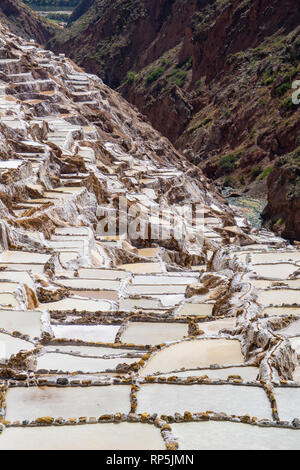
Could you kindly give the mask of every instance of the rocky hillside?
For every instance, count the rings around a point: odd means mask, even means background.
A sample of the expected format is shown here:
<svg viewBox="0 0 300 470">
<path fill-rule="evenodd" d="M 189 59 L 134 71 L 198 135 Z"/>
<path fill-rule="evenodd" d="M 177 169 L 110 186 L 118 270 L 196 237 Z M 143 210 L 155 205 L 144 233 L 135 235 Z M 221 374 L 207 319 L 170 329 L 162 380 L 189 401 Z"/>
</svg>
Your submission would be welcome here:
<svg viewBox="0 0 300 470">
<path fill-rule="evenodd" d="M 142 0 L 120 1 L 93 0 L 80 4 L 72 17 L 68 28 L 60 33 L 49 45 L 57 51 L 67 53 L 88 70 L 101 76 L 109 85 L 119 88 L 125 98 L 137 106 L 140 111 L 149 117 L 153 125 L 165 135 L 194 163 L 200 166 L 208 177 L 213 179 L 222 187 L 232 187 L 237 194 L 244 193 L 265 197 L 268 193 L 269 204 L 265 211 L 266 221 L 270 227 L 288 237 L 299 238 L 298 228 L 291 229 L 290 194 L 297 183 L 299 166 L 293 171 L 286 188 L 279 188 L 285 203 L 280 205 L 274 203 L 272 171 L 285 172 L 285 167 L 280 164 L 281 159 L 297 151 L 300 141 L 299 108 L 293 104 L 291 98 L 293 82 L 299 78 L 300 44 L 299 27 L 300 13 L 298 4 L 292 0 L 243 0 L 194 0 L 190 1 L 162 0 L 152 1 Z M 298 208 L 297 190 L 293 200 Z"/>
<path fill-rule="evenodd" d="M 32 11 L 29 7 L 19 0 L 1 0 L 0 5 L 0 19 L 6 23 L 14 33 L 19 35 L 25 38 L 34 39 L 41 44 L 46 43 L 56 32 L 55 26 L 43 19 L 37 14 Z"/>
</svg>

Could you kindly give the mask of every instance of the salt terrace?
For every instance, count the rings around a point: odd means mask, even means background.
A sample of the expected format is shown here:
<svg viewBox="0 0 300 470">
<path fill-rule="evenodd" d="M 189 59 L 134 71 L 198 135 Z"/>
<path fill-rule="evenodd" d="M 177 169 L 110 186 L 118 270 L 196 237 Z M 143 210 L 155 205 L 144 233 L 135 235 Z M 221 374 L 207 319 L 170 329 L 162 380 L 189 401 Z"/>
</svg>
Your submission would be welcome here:
<svg viewBox="0 0 300 470">
<path fill-rule="evenodd" d="M 63 55 L 57 56 L 17 37 L 0 24 L 0 243 L 0 449 L 90 448 L 99 449 L 159 449 L 252 448 L 300 448 L 300 365 L 300 248 L 265 230 L 256 230 L 211 189 L 201 172 L 183 159 L 140 115 L 96 77 L 86 74 Z M 99 225 L 105 215 L 116 213 L 118 221 L 124 215 L 116 203 L 121 195 L 128 210 L 135 203 L 143 218 L 157 227 L 159 220 L 150 209 L 164 207 L 163 227 L 170 216 L 184 228 L 182 237 L 132 237 L 127 232 L 99 233 Z M 185 204 L 201 206 L 202 214 L 192 226 L 183 221 Z M 204 230 L 197 229 L 201 220 Z"/>
</svg>

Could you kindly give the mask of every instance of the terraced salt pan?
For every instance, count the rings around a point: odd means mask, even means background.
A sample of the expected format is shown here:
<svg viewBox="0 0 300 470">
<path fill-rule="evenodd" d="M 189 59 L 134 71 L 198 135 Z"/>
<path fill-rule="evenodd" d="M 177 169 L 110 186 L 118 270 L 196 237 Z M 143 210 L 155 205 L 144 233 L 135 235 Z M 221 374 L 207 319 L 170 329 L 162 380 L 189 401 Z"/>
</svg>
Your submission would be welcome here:
<svg viewBox="0 0 300 470">
<path fill-rule="evenodd" d="M 66 311 L 70 310 L 83 311 L 93 312 L 100 311 L 108 311 L 112 309 L 110 301 L 100 300 L 98 301 L 81 299 L 73 297 L 70 297 L 54 302 L 40 304 L 40 309 L 44 310 L 55 311 Z"/>
<path fill-rule="evenodd" d="M 88 342 L 94 342 L 115 343 L 115 337 L 120 327 L 121 326 L 109 325 L 52 325 L 52 329 L 54 334 L 56 338 L 77 339 Z"/>
<path fill-rule="evenodd" d="M 278 264 L 265 264 L 252 266 L 255 273 L 259 276 L 264 278 L 287 279 L 291 274 L 297 270 L 297 266 L 293 264 L 286 263 L 282 263 Z"/>
<path fill-rule="evenodd" d="M 232 368 L 216 369 L 188 370 L 166 374 L 163 374 L 163 376 L 168 377 L 174 376 L 181 377 L 200 377 L 206 375 L 211 379 L 215 380 L 216 379 L 226 380 L 231 375 L 239 375 L 245 381 L 255 381 L 258 375 L 258 367 L 230 367 Z"/>
<path fill-rule="evenodd" d="M 62 227 L 64 228 L 59 228 L 55 229 L 55 233 L 56 235 L 69 236 L 85 236 L 90 234 L 91 232 L 91 230 L 87 227 Z"/>
<path fill-rule="evenodd" d="M 234 340 L 216 339 L 204 339 L 200 340 L 186 341 L 170 346 L 155 354 L 141 371 L 142 376 L 150 375 L 158 371 L 165 372 L 170 372 L 182 368 L 191 369 L 199 367 L 208 367 L 214 364 L 225 365 L 240 364 L 244 362 L 239 341 Z"/>
<path fill-rule="evenodd" d="M 164 276 L 157 275 L 153 276 L 149 276 L 135 275 L 132 280 L 132 285 L 156 285 L 154 284 L 163 285 L 185 285 L 197 282 L 198 278 L 193 276 L 188 276 L 162 275 Z"/>
<path fill-rule="evenodd" d="M 185 411 L 196 412 L 204 412 L 208 411 L 223 412 L 228 414 L 243 415 L 248 414 L 256 417 L 260 419 L 271 419 L 272 416 L 270 403 L 265 392 L 262 388 L 255 387 L 224 385 L 187 385 L 151 384 L 143 384 L 138 394 L 138 400 L 137 413 L 143 413 L 143 412 L 163 414 L 174 414 L 175 412 L 184 413 Z"/>
<path fill-rule="evenodd" d="M 160 248 L 146 248 L 138 250 L 139 257 L 140 256 L 151 257 L 156 257 L 158 254 L 160 250 Z"/>
<path fill-rule="evenodd" d="M 253 264 L 268 263 L 278 263 L 282 261 L 284 262 L 286 261 L 290 261 L 295 262 L 300 261 L 300 251 L 289 252 L 285 252 L 278 251 L 274 252 L 256 253 L 251 253 L 252 261 Z M 238 255 L 240 259 L 245 260 L 247 255 L 247 253 L 240 253 L 242 254 L 238 254 Z"/>
<path fill-rule="evenodd" d="M 152 425 L 137 423 L 120 423 L 118 424 L 110 423 L 95 424 L 76 426 L 61 427 L 56 426 L 32 428 L 7 428 L 4 433 L 0 436 L 0 450 L 164 450 L 165 446 L 159 429 Z"/>
<path fill-rule="evenodd" d="M 278 283 L 282 284 L 281 288 L 288 287 L 294 289 L 300 289 L 300 279 L 290 280 L 270 281 L 272 280 L 253 280 L 253 279 L 250 281 L 254 288 L 259 289 L 263 289 L 279 287 Z"/>
<path fill-rule="evenodd" d="M 152 299 L 156 299 L 160 301 L 163 307 L 172 307 L 179 304 L 184 298 L 184 294 L 168 294 L 164 295 L 156 294 L 144 294 L 146 295 Z"/>
<path fill-rule="evenodd" d="M 300 290 L 284 289 L 272 289 L 270 290 L 265 290 L 259 291 L 258 296 L 258 301 L 264 305 L 282 305 L 286 304 L 289 305 L 296 304 L 300 304 Z"/>
<path fill-rule="evenodd" d="M 56 281 L 61 285 L 74 289 L 105 289 L 118 290 L 120 287 L 120 282 L 115 280 L 106 280 L 84 279 L 80 279 L 60 280 Z"/>
<path fill-rule="evenodd" d="M 128 311 L 133 310 L 137 308 L 142 309 L 152 309 L 161 308 L 162 306 L 161 302 L 157 299 L 146 298 L 140 299 L 133 299 L 127 298 L 129 299 L 121 299 L 119 303 L 119 309 L 122 311 Z"/>
<path fill-rule="evenodd" d="M 135 353 L 140 352 L 140 350 L 116 348 L 104 347 L 83 346 L 69 345 L 55 345 L 51 346 L 47 346 L 43 349 L 47 352 L 56 352 L 69 353 L 67 352 L 78 354 L 84 356 L 99 357 L 107 355 L 115 355 L 122 354 Z"/>
<path fill-rule="evenodd" d="M 220 450 L 299 450 L 300 446 L 299 431 L 289 429 L 267 428 L 238 423 L 225 422 L 207 421 L 208 422 L 176 423 L 172 424 L 173 434 L 178 438 L 180 450 L 211 450 L 212 448 Z"/>
<path fill-rule="evenodd" d="M 129 294 L 134 295 L 147 295 L 151 294 L 155 295 L 160 294 L 176 294 L 185 293 L 186 287 L 185 285 L 144 285 L 146 286 L 140 285 L 132 285 L 134 286 L 129 286 L 128 291 Z"/>
<path fill-rule="evenodd" d="M 162 273 L 163 269 L 160 263 L 137 263 L 135 264 L 127 264 L 119 265 L 119 268 L 127 271 L 133 273 Z"/>
<path fill-rule="evenodd" d="M 300 315 L 300 307 L 268 307 L 263 310 L 263 313 L 268 315 L 269 316 L 291 315 Z"/>
<path fill-rule="evenodd" d="M 1 253 L 0 254 L 0 263 L 6 263 L 27 264 L 35 263 L 40 264 L 44 264 L 50 259 L 51 255 L 44 254 L 38 253 L 34 253 L 22 251 L 5 251 Z"/>
<path fill-rule="evenodd" d="M 3 307 L 9 307 L 17 309 L 21 307 L 19 303 L 14 295 L 9 293 L 0 293 L 0 306 Z"/>
<path fill-rule="evenodd" d="M 80 268 L 78 271 L 78 278 L 93 279 L 107 280 L 110 279 L 114 280 L 121 279 L 126 279 L 130 277 L 130 275 L 128 272 L 119 270 L 100 269 L 86 268 Z"/>
<path fill-rule="evenodd" d="M 130 409 L 129 397 L 130 393 L 130 386 L 113 386 L 103 386 L 95 387 L 77 388 L 65 387 L 67 388 L 43 387 L 33 387 L 27 388 L 23 387 L 13 388 L 9 389 L 6 398 L 6 419 L 10 421 L 29 419 L 35 419 L 39 417 L 47 416 L 68 418 L 70 417 L 93 416 L 97 416 L 108 413 L 114 413 L 119 412 L 128 413 Z"/>
<path fill-rule="evenodd" d="M 215 320 L 217 321 L 202 322 L 198 323 L 199 328 L 204 331 L 205 334 L 209 335 L 214 334 L 218 334 L 220 330 L 225 329 L 229 329 L 229 330 L 234 328 L 236 324 L 236 318 L 224 318 L 226 319 Z"/>
<path fill-rule="evenodd" d="M 300 335 L 300 320 L 299 320 L 292 323 L 287 327 L 283 329 L 280 330 L 280 334 L 293 336 Z"/>
<path fill-rule="evenodd" d="M 189 303 L 185 302 L 176 312 L 176 316 L 211 316 L 213 310 L 214 304 L 202 303 Z"/>
<path fill-rule="evenodd" d="M 155 345 L 170 341 L 178 340 L 188 335 L 188 328 L 187 324 L 173 323 L 161 323 L 139 322 L 130 323 L 130 324 L 121 337 L 121 341 L 125 343 Z"/>
<path fill-rule="evenodd" d="M 100 290 L 71 290 L 69 295 L 76 295 L 80 297 L 88 298 L 96 300 L 100 300 L 103 299 L 112 301 L 116 302 L 119 298 L 118 293 L 117 291 L 107 290 L 108 291 Z"/>
<path fill-rule="evenodd" d="M 285 421 L 291 421 L 295 418 L 300 418 L 300 388 L 289 388 L 283 387 L 285 388 L 276 388 L 274 392 L 277 403 L 278 408 L 278 412 L 280 420 Z"/>
<path fill-rule="evenodd" d="M 31 311 L 9 310 L 0 310 L 0 327 L 10 332 L 18 331 L 24 334 L 28 335 L 32 338 L 39 337 L 41 336 L 41 313 L 37 311 Z"/>
<path fill-rule="evenodd" d="M 18 283 L 6 282 L 1 282 L 0 280 L 0 292 L 11 293 L 15 292 L 18 287 Z"/>
<path fill-rule="evenodd" d="M 17 354 L 20 350 L 28 351 L 35 349 L 33 344 L 18 338 L 16 338 L 7 334 L 0 333 L 0 361 L 9 359 L 12 354 Z"/>
<path fill-rule="evenodd" d="M 291 342 L 292 347 L 296 352 L 299 357 L 300 355 L 300 338 L 289 338 L 290 344 Z"/>
<path fill-rule="evenodd" d="M 49 353 L 37 358 L 37 370 L 43 369 L 46 370 L 55 370 L 73 373 L 73 372 L 94 373 L 104 371 L 108 369 L 115 369 L 118 364 L 131 364 L 139 360 L 135 358 L 116 358 L 110 359 L 88 358 L 79 357 L 66 354 Z"/>
<path fill-rule="evenodd" d="M 33 281 L 28 272 L 24 271 L 25 272 L 15 271 L 0 271 L 0 280 L 7 280 L 25 284 L 33 290 L 35 286 Z"/>
</svg>

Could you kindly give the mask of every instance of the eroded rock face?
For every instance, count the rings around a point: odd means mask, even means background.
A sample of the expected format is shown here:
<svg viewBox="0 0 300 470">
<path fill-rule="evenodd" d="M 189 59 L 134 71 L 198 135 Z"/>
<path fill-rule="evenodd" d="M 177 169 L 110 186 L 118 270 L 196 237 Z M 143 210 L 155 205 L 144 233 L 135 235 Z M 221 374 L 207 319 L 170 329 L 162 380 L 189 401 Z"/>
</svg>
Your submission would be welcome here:
<svg viewBox="0 0 300 470">
<path fill-rule="evenodd" d="M 223 188 L 231 188 L 241 195 L 245 194 L 270 201 L 265 216 L 266 226 L 280 232 L 286 237 L 299 239 L 298 231 L 293 229 L 288 213 L 283 207 L 282 200 L 287 200 L 279 187 L 280 201 L 275 195 L 273 180 L 267 183 L 268 177 L 280 159 L 298 150 L 300 133 L 299 108 L 291 102 L 292 82 L 299 79 L 299 8 L 293 0 L 259 1 L 246 1 L 230 0 L 222 3 L 212 0 L 181 2 L 168 0 L 120 2 L 94 0 L 86 5 L 81 4 L 67 29 L 49 44 L 55 51 L 70 54 L 77 63 L 104 79 L 109 85 L 118 88 L 122 95 L 150 119 L 153 126 L 169 138 L 188 159 L 203 170 L 204 174 Z M 297 212 L 299 196 L 293 200 L 291 213 Z M 289 174 L 290 185 L 295 185 L 297 176 Z M 281 228 L 275 225 L 282 218 Z M 82 32 L 77 35 L 79 27 Z"/>
<path fill-rule="evenodd" d="M 0 413 L 1 431 L 11 426 L 44 426 L 91 423 L 149 423 L 158 426 L 167 449 L 176 449 L 178 444 L 167 421 L 231 420 L 255 424 L 257 420 L 233 408 L 228 415 L 218 408 L 227 405 L 223 402 L 210 412 L 193 413 L 193 399 L 185 401 L 186 411 L 177 413 L 179 402 L 175 400 L 170 414 L 161 420 L 156 413 L 139 412 L 140 398 L 144 386 L 154 386 L 151 403 L 159 403 L 157 384 L 168 387 L 213 386 L 217 397 L 221 386 L 226 385 L 230 393 L 251 393 L 252 388 L 258 393 L 269 426 L 276 426 L 280 418 L 273 387 L 283 384 L 296 387 L 298 304 L 300 251 L 272 232 L 255 229 L 215 191 L 199 168 L 195 167 L 149 124 L 147 120 L 97 77 L 86 73 L 63 55 L 58 56 L 12 34 L 4 25 L 0 23 L 0 42 L 5 59 L 0 59 L 0 215 Z M 12 388 L 17 386 L 17 392 L 28 394 L 24 402 L 16 397 L 14 417 Z M 64 411 L 72 415 L 55 415 L 65 399 Z M 252 374 L 250 380 L 243 372 Z"/>
</svg>

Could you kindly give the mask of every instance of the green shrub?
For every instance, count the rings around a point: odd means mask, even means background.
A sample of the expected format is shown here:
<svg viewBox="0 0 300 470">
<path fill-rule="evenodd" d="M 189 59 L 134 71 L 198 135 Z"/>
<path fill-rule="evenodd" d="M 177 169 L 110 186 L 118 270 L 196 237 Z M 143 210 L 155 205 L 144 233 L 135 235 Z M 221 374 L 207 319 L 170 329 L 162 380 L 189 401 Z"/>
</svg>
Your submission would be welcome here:
<svg viewBox="0 0 300 470">
<path fill-rule="evenodd" d="M 219 167 L 221 168 L 227 172 L 234 170 L 236 166 L 237 161 L 239 160 L 240 154 L 236 153 L 238 154 L 230 154 L 221 158 L 219 161 Z"/>
<path fill-rule="evenodd" d="M 155 81 L 164 74 L 165 70 L 165 67 L 161 66 L 154 69 L 153 69 L 147 77 L 146 79 L 147 83 L 151 83 Z"/>
<path fill-rule="evenodd" d="M 253 179 L 256 179 L 261 173 L 261 167 L 259 166 L 255 166 L 251 171 L 251 175 Z"/>
<path fill-rule="evenodd" d="M 127 81 L 130 85 L 131 84 L 135 81 L 137 74 L 135 72 L 131 71 L 130 70 L 127 74 Z"/>
<path fill-rule="evenodd" d="M 274 169 L 274 166 L 272 166 L 267 168 L 259 175 L 258 179 L 261 181 L 270 175 Z"/>
<path fill-rule="evenodd" d="M 296 109 L 296 105 L 294 105 L 294 104 L 291 97 L 287 97 L 281 104 L 281 110 L 286 113 L 288 113 L 294 111 Z"/>
</svg>

